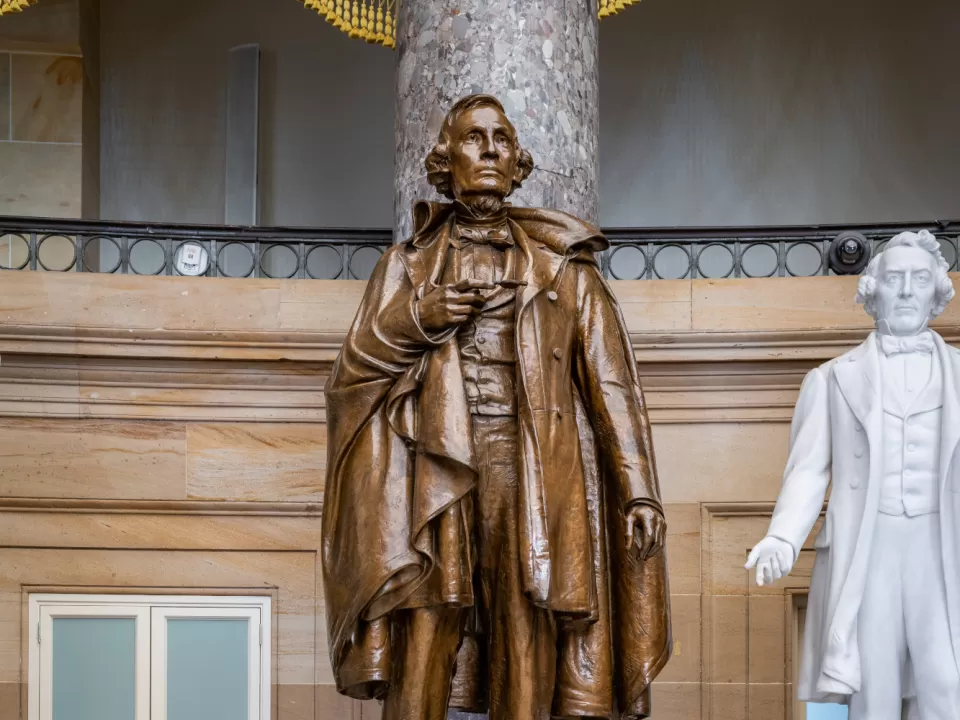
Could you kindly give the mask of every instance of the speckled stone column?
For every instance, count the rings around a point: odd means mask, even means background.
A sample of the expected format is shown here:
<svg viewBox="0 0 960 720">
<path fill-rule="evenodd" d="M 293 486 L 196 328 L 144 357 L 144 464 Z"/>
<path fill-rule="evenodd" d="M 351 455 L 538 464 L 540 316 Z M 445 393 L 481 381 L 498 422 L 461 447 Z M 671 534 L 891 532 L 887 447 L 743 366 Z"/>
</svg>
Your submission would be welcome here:
<svg viewBox="0 0 960 720">
<path fill-rule="evenodd" d="M 521 144 L 532 154 L 536 168 L 521 190 L 510 197 L 514 204 L 563 210 L 595 223 L 598 217 L 598 22 L 594 0 L 400 0 L 397 27 L 397 91 L 395 181 L 395 226 L 398 240 L 411 234 L 411 204 L 416 199 L 440 199 L 426 179 L 424 160 L 435 142 L 446 110 L 459 98 L 472 93 L 489 93 L 499 98 L 517 129 Z"/>
</svg>

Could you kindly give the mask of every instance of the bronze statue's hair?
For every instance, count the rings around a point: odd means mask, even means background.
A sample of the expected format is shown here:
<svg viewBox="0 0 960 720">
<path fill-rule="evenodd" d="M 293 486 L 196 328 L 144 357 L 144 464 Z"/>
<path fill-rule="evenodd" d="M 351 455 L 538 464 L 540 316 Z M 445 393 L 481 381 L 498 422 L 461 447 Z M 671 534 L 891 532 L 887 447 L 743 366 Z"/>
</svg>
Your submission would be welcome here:
<svg viewBox="0 0 960 720">
<path fill-rule="evenodd" d="M 450 199 L 454 199 L 450 166 L 450 130 L 458 118 L 464 113 L 477 107 L 492 107 L 506 116 L 504 107 L 494 96 L 485 94 L 472 94 L 459 99 L 449 110 L 442 124 L 436 144 L 427 157 L 425 163 L 429 181 L 436 189 L 438 193 Z M 521 186 L 533 170 L 534 162 L 530 153 L 521 147 L 517 141 L 519 177 L 514 180 L 510 193 Z"/>
</svg>

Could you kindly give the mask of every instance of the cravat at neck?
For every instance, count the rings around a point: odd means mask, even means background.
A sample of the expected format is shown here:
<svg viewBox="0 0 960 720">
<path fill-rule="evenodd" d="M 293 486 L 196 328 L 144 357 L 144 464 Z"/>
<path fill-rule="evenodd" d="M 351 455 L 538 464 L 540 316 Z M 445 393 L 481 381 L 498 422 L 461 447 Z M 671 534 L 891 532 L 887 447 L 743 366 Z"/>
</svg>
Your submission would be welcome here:
<svg viewBox="0 0 960 720">
<path fill-rule="evenodd" d="M 488 216 L 479 217 L 468 207 L 457 201 L 454 205 L 455 218 L 453 236 L 458 245 L 462 243 L 487 244 L 502 249 L 513 246 L 514 242 L 507 223 L 507 207 L 506 203 L 495 213 Z"/>
<path fill-rule="evenodd" d="M 902 336 L 904 337 L 883 334 L 879 336 L 880 344 L 882 350 L 886 356 L 890 356 L 898 354 L 908 354 L 915 353 L 932 354 L 934 347 L 934 343 L 932 333 L 928 330 L 913 336 Z"/>
</svg>

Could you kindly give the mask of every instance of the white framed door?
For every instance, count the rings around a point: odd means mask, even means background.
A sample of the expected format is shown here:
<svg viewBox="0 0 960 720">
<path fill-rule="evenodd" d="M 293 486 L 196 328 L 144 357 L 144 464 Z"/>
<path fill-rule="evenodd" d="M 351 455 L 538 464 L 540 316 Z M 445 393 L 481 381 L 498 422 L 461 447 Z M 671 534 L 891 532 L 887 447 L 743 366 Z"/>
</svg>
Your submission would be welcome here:
<svg viewBox="0 0 960 720">
<path fill-rule="evenodd" d="M 75 720 L 150 720 L 150 659 L 149 652 L 150 612 L 147 606 L 116 604 L 108 606 L 64 603 L 40 606 L 36 612 L 35 632 L 29 670 L 30 691 L 27 711 L 31 720 L 51 720 L 68 717 Z"/>
<path fill-rule="evenodd" d="M 29 627 L 28 720 L 207 720 L 212 717 L 224 720 L 270 720 L 270 597 L 33 594 L 29 599 Z"/>
<path fill-rule="evenodd" d="M 160 606 L 151 608 L 151 720 L 205 720 L 214 717 L 236 720 L 260 720 L 269 718 L 269 707 L 262 704 L 262 686 L 269 687 L 269 676 L 264 676 L 264 664 L 261 659 L 261 611 L 260 607 Z"/>
</svg>

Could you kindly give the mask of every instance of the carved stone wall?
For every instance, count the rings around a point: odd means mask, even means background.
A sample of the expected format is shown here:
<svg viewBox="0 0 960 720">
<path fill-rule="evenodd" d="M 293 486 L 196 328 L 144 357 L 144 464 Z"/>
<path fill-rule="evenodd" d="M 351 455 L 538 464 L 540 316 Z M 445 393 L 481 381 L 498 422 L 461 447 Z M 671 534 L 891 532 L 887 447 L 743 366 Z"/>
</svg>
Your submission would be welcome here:
<svg viewBox="0 0 960 720">
<path fill-rule="evenodd" d="M 19 720 L 26 701 L 26 597 L 33 591 L 81 592 L 272 593 L 275 601 L 273 677 L 275 720 L 377 718 L 378 706 L 340 698 L 333 687 L 327 649 L 318 554 L 326 450 L 323 384 L 364 289 L 363 282 L 203 279 L 5 272 L 0 317 L 0 720 Z M 748 549 L 764 533 L 786 459 L 789 423 L 801 379 L 808 369 L 854 346 L 867 335 L 867 318 L 852 302 L 856 278 L 821 277 L 797 279 L 614 282 L 632 337 L 650 408 L 657 458 L 669 526 L 668 551 L 676 645 L 673 659 L 654 687 L 656 720 L 790 720 L 797 617 L 812 566 L 812 552 L 805 551 L 789 581 L 757 589 L 742 568 Z M 952 306 L 936 325 L 950 342 L 960 341 L 960 306 Z"/>
</svg>

